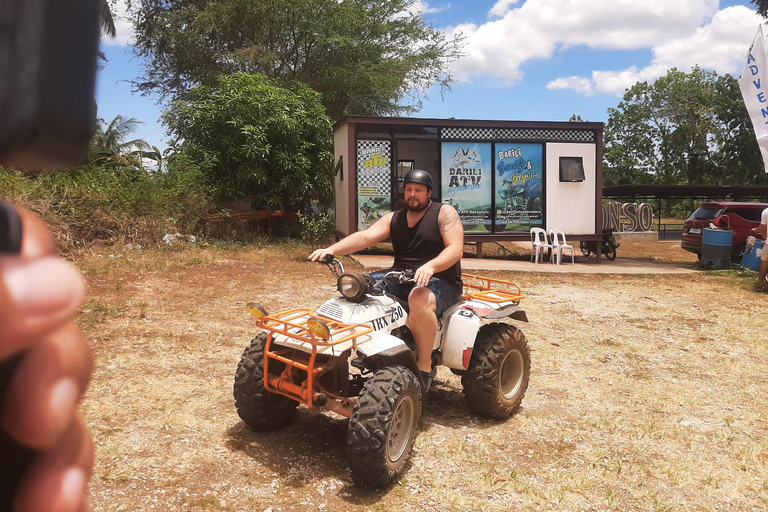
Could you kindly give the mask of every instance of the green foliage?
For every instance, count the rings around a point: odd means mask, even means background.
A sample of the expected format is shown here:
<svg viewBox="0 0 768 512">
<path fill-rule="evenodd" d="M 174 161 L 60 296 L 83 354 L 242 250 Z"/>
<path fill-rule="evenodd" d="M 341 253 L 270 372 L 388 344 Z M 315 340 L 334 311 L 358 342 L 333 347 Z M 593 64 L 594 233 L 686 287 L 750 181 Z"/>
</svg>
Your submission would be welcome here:
<svg viewBox="0 0 768 512">
<path fill-rule="evenodd" d="M 203 166 L 183 156 L 174 156 L 168 160 L 167 171 L 150 173 L 141 171 L 129 172 L 111 167 L 91 164 L 66 171 L 44 174 L 32 174 L 21 171 L 0 169 L 0 197 L 13 203 L 25 206 L 37 212 L 52 226 L 60 243 L 64 245 L 71 242 L 76 245 L 99 239 L 113 241 L 157 241 L 168 228 L 191 229 L 198 218 L 194 214 L 210 201 L 211 192 L 205 181 Z"/>
<path fill-rule="evenodd" d="M 183 100 L 174 101 L 162 119 L 178 139 L 172 145 L 176 153 L 186 153 L 192 158 L 210 163 L 205 167 L 211 183 L 215 185 L 217 197 L 224 201 L 250 201 L 254 205 L 270 205 L 286 210 L 299 210 L 314 197 L 327 204 L 332 193 L 332 122 L 325 114 L 317 93 L 301 83 L 282 88 L 278 82 L 261 75 L 236 74 L 219 78 L 216 87 L 199 86 L 190 90 Z"/>
<path fill-rule="evenodd" d="M 729 75 L 722 76 L 696 67 L 689 74 L 673 69 L 654 83 L 639 82 L 627 91 L 618 107 L 610 109 L 605 134 L 605 184 L 729 184 L 733 185 L 764 184 L 766 180 L 762 161 L 748 114 L 740 93 L 737 80 Z"/>
<path fill-rule="evenodd" d="M 215 86 L 218 75 L 235 73 L 264 74 L 288 84 L 299 81 L 320 92 L 328 115 L 337 121 L 344 115 L 395 115 L 417 111 L 420 107 L 418 94 L 426 94 L 434 83 L 439 83 L 445 92 L 454 81 L 447 73 L 450 63 L 461 55 L 462 38 L 458 37 L 446 42 L 444 33 L 426 24 L 411 0 L 214 0 L 142 0 L 135 18 L 136 53 L 146 59 L 145 73 L 136 84 L 139 90 L 159 94 L 162 98 L 183 97 L 190 88 L 198 85 Z M 402 101 L 409 96 L 410 103 Z"/>
<path fill-rule="evenodd" d="M 89 159 L 90 163 L 109 166 L 116 169 L 121 168 L 126 170 L 135 169 L 143 172 L 143 158 L 149 158 L 161 162 L 161 157 L 157 148 L 152 146 L 143 139 L 126 140 L 137 130 L 138 125 L 145 123 L 135 118 L 118 115 L 105 126 L 105 121 L 99 118 L 96 123 L 96 132 L 92 138 L 89 153 Z"/>
<path fill-rule="evenodd" d="M 321 213 L 313 213 L 308 215 L 299 214 L 298 216 L 301 227 L 301 239 L 305 242 L 312 244 L 316 243 L 330 235 L 333 231 L 335 225 L 333 215 Z"/>
</svg>

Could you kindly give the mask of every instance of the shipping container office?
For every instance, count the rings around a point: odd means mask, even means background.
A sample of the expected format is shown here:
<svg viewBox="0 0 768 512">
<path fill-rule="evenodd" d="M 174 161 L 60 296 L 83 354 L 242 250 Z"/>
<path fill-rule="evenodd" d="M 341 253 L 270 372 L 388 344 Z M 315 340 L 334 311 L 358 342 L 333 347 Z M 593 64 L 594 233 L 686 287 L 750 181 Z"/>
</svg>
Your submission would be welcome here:
<svg viewBox="0 0 768 512">
<path fill-rule="evenodd" d="M 413 168 L 429 171 L 435 184 L 432 199 L 453 205 L 460 214 L 465 232 L 465 242 L 478 243 L 478 256 L 482 256 L 482 243 L 496 241 L 530 241 L 530 227 L 563 228 L 569 241 L 600 240 L 602 218 L 602 123 L 502 121 L 367 117 L 347 116 L 334 125 L 334 149 L 336 209 L 336 232 L 339 237 L 364 229 L 388 212 L 400 208 L 403 195 L 402 177 Z"/>
</svg>

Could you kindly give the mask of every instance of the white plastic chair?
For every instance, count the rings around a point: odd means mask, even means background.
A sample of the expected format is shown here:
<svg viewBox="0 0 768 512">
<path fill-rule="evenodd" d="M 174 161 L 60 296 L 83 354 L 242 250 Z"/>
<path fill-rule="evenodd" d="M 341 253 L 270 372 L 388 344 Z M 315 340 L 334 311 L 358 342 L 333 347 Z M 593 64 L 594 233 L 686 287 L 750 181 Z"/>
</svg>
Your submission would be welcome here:
<svg viewBox="0 0 768 512">
<path fill-rule="evenodd" d="M 546 231 L 541 228 L 531 227 L 530 231 L 532 250 L 532 255 L 531 259 L 535 264 L 541 262 L 542 250 L 550 250 L 554 247 L 548 242 Z"/>
<path fill-rule="evenodd" d="M 563 249 L 569 249 L 571 252 L 571 260 L 572 264 L 575 264 L 575 254 L 574 247 L 568 244 L 566 240 L 565 234 L 561 229 L 551 228 L 549 232 L 553 249 L 553 255 L 551 259 L 551 263 L 561 264 Z"/>
</svg>

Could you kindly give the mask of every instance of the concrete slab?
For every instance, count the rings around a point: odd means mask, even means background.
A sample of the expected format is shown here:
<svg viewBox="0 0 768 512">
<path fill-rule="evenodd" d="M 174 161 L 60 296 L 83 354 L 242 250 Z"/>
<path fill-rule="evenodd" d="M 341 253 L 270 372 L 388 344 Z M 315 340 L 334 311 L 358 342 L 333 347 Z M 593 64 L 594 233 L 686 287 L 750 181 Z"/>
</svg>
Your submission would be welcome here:
<svg viewBox="0 0 768 512">
<path fill-rule="evenodd" d="M 528 261 L 466 258 L 462 259 L 462 270 L 467 273 L 476 270 L 499 270 L 529 272 L 577 273 L 624 274 L 678 274 L 697 273 L 694 269 L 684 266 L 659 263 L 640 262 L 635 260 L 618 258 L 613 261 L 602 260 L 601 264 L 593 263 L 579 262 L 579 256 L 575 264 L 566 263 L 555 265 L 548 262 L 536 264 Z M 353 255 L 351 257 L 366 267 L 375 268 L 386 268 L 391 267 L 394 257 L 385 255 Z"/>
</svg>

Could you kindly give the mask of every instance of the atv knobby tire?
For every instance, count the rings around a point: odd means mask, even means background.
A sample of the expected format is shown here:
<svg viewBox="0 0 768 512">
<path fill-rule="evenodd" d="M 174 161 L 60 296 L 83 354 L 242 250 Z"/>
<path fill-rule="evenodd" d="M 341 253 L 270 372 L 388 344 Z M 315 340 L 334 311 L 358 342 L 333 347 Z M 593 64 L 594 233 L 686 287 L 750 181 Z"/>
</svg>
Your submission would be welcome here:
<svg viewBox="0 0 768 512">
<path fill-rule="evenodd" d="M 377 488 L 389 484 L 401 474 L 410 455 L 421 415 L 421 386 L 416 376 L 406 368 L 399 365 L 378 369 L 366 383 L 355 404 L 348 428 L 347 439 L 351 468 L 354 478 L 367 487 Z"/>
<path fill-rule="evenodd" d="M 264 332 L 256 336 L 242 354 L 236 373 L 234 387 L 234 394 L 237 412 L 242 420 L 252 428 L 259 431 L 268 431 L 282 428 L 293 416 L 299 403 L 284 396 L 266 391 L 264 385 L 264 349 L 268 334 Z M 285 367 L 284 363 L 270 360 L 270 374 L 279 375 Z"/>
<path fill-rule="evenodd" d="M 495 419 L 507 419 L 519 408 L 528 386 L 530 374 L 530 353 L 524 334 L 513 326 L 501 323 L 485 324 L 479 331 L 471 356 L 469 366 L 462 378 L 464 393 L 469 405 L 481 415 Z"/>
</svg>

